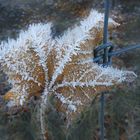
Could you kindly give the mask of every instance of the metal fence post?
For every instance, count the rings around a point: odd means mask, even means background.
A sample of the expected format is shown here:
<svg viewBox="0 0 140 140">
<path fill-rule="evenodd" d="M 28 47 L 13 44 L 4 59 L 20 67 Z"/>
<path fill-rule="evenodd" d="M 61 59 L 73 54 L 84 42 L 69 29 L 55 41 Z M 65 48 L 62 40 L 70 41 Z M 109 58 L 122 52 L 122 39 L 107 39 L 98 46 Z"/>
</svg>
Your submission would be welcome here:
<svg viewBox="0 0 140 140">
<path fill-rule="evenodd" d="M 105 10 L 104 22 L 103 41 L 103 45 L 107 43 L 108 43 L 108 26 L 109 12 L 110 4 L 109 2 L 111 1 L 107 0 L 104 0 Z M 105 98 L 104 100 L 105 96 L 103 91 L 101 94 L 100 101 L 100 140 L 104 140 L 104 112 Z M 108 61 L 108 48 L 105 48 L 104 51 L 103 62 L 104 67 Z"/>
</svg>

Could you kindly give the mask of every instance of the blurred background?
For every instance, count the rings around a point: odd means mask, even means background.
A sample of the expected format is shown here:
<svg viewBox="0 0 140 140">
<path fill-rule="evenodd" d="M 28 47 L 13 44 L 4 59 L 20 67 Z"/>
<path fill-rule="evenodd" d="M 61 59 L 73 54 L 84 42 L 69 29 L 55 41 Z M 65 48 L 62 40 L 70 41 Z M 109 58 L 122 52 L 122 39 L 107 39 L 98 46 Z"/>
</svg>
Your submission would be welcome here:
<svg viewBox="0 0 140 140">
<path fill-rule="evenodd" d="M 9 38 L 17 38 L 20 30 L 26 30 L 31 23 L 35 23 L 51 21 L 55 25 L 52 29 L 52 34 L 55 38 L 55 36 L 61 36 L 66 29 L 71 26 L 80 21 L 90 10 L 92 8 L 102 12 L 104 11 L 103 6 L 103 0 L 5 0 L 0 0 L 0 41 L 6 40 Z M 105 140 L 140 140 L 140 71 L 140 50 L 138 49 L 130 52 L 119 57 L 120 61 L 114 62 L 122 68 L 126 68 L 135 72 L 138 76 L 137 80 L 134 83 L 126 84 L 118 88 L 113 88 L 110 95 L 106 97 L 105 114 Z M 89 108 L 85 109 L 69 129 L 68 131 L 65 131 L 65 126 L 64 128 L 65 121 L 58 112 L 50 111 L 48 115 L 46 115 L 46 122 L 48 123 L 49 135 L 49 140 L 99 140 L 99 128 L 98 121 L 99 105 L 98 101 L 94 100 Z M 134 44 L 140 44 L 140 0 L 111 0 L 111 10 L 110 14 L 113 19 L 119 23 L 120 23 L 120 27 L 114 31 L 111 39 L 116 45 L 119 48 Z M 7 108 L 2 108 L 3 102 L 0 97 L 0 140 L 40 140 L 39 129 L 36 120 L 37 107 L 34 103 L 29 106 L 29 110 L 24 110 L 18 113 L 13 109 L 12 115 L 6 114 Z M 10 89 L 10 85 L 8 85 L 7 78 L 3 71 L 0 71 L 0 95 L 4 95 L 6 91 Z"/>
</svg>

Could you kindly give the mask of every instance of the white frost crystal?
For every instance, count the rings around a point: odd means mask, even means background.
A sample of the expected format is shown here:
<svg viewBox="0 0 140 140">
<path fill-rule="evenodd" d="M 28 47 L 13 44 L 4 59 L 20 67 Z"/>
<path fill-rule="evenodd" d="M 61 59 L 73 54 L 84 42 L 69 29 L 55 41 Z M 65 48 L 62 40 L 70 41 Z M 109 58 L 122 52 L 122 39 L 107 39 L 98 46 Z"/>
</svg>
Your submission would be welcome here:
<svg viewBox="0 0 140 140">
<path fill-rule="evenodd" d="M 128 80 L 126 75 L 137 76 L 132 72 L 119 70 L 115 68 L 111 67 L 105 68 L 96 64 L 91 61 L 84 61 L 83 59 L 92 60 L 92 52 L 93 48 L 89 45 L 96 38 L 96 34 L 95 29 L 99 32 L 102 28 L 101 22 L 103 22 L 103 14 L 99 13 L 93 9 L 89 15 L 78 24 L 64 32 L 63 36 L 59 38 L 52 38 L 51 33 L 52 23 L 42 24 L 42 23 L 30 25 L 27 31 L 21 31 L 18 38 L 16 40 L 10 39 L 6 42 L 1 42 L 0 49 L 0 62 L 4 71 L 9 77 L 9 81 L 13 87 L 10 92 L 14 93 L 14 98 L 11 97 L 8 106 L 15 105 L 23 105 L 26 100 L 30 94 L 33 96 L 34 92 L 43 92 L 42 100 L 47 101 L 47 96 L 50 94 L 55 94 L 57 98 L 64 104 L 66 105 L 68 110 L 76 112 L 78 106 L 84 104 L 86 96 L 89 100 L 90 98 L 88 94 L 88 88 L 96 88 L 96 86 L 109 86 L 123 82 Z M 111 18 L 109 23 L 115 26 L 116 24 Z M 79 97 L 79 92 L 84 92 L 80 94 L 82 95 L 84 93 L 84 98 Z"/>
<path fill-rule="evenodd" d="M 130 80 L 136 76 L 134 72 L 118 70 L 117 68 L 109 67 L 105 68 L 96 64 L 92 62 L 93 58 L 93 48 L 102 40 L 103 18 L 103 14 L 99 13 L 95 10 L 91 10 L 89 16 L 84 19 L 78 24 L 64 32 L 63 36 L 59 38 L 52 38 L 51 33 L 52 23 L 42 24 L 44 23 L 34 24 L 30 25 L 27 31 L 21 31 L 18 38 L 16 40 L 10 39 L 6 42 L 1 42 L 0 47 L 0 62 L 3 70 L 7 75 L 9 77 L 9 81 L 12 85 L 12 89 L 5 94 L 5 99 L 9 101 L 7 105 L 9 107 L 23 105 L 27 102 L 31 96 L 41 96 L 41 102 L 39 110 L 38 117 L 40 121 L 41 133 L 44 140 L 45 140 L 46 126 L 44 118 L 45 114 L 45 110 L 48 102 L 48 96 L 53 94 L 56 98 L 57 103 L 58 101 L 57 107 L 60 111 L 64 110 L 66 114 L 69 122 L 71 121 L 74 115 L 78 114 L 82 109 L 82 107 L 88 105 L 92 100 L 95 93 L 105 90 L 101 88 L 107 87 L 118 84 L 122 82 Z M 118 25 L 111 18 L 109 21 L 109 27 Z"/>
</svg>

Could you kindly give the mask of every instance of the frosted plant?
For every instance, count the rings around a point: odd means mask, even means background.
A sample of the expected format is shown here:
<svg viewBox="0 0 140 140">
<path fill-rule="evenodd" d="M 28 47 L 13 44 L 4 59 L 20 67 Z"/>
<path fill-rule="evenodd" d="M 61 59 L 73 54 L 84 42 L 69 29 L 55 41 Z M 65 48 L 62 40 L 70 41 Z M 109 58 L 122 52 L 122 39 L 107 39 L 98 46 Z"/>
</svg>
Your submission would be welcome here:
<svg viewBox="0 0 140 140">
<path fill-rule="evenodd" d="M 93 96 L 98 92 L 109 86 L 115 85 L 128 80 L 136 76 L 133 72 L 127 71 L 122 71 L 112 67 L 104 68 L 92 62 L 93 54 L 92 55 L 93 47 L 96 45 L 102 40 L 103 14 L 99 13 L 92 9 L 88 16 L 79 23 L 66 31 L 64 33 L 61 38 L 52 38 L 51 33 L 52 23 L 42 24 L 43 23 L 30 25 L 27 31 L 21 31 L 18 38 L 16 40 L 10 39 L 6 42 L 2 42 L 0 46 L 0 62 L 4 71 L 9 77 L 9 81 L 13 86 L 11 90 L 7 92 L 4 98 L 9 101 L 7 105 L 10 107 L 15 105 L 19 106 L 25 104 L 29 100 L 31 96 L 41 96 L 40 118 L 41 126 L 42 133 L 45 134 L 46 128 L 43 117 L 48 100 L 48 96 L 54 95 L 58 101 L 57 108 L 65 111 L 69 120 L 71 120 L 75 114 L 79 113 L 85 105 L 91 102 Z M 110 29 L 118 25 L 111 18 L 109 24 Z"/>
</svg>

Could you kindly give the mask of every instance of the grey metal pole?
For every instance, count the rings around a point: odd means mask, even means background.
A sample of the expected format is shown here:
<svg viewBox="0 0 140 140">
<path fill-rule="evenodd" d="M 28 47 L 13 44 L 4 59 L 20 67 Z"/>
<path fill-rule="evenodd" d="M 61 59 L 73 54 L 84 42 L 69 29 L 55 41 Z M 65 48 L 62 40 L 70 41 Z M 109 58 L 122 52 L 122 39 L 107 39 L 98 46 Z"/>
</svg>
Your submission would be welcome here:
<svg viewBox="0 0 140 140">
<path fill-rule="evenodd" d="M 104 25 L 103 40 L 103 45 L 107 43 L 108 41 L 108 26 L 109 12 L 110 4 L 109 2 L 111 1 L 108 0 L 103 1 L 105 2 L 105 12 L 104 21 Z M 105 98 L 104 100 L 105 96 L 103 91 L 101 94 L 100 101 L 101 102 L 100 107 L 100 134 L 101 132 L 100 136 L 100 140 L 104 140 L 104 112 Z M 104 50 L 103 63 L 104 67 L 105 65 L 108 61 L 108 51 L 107 49 L 109 48 L 105 48 Z"/>
</svg>

